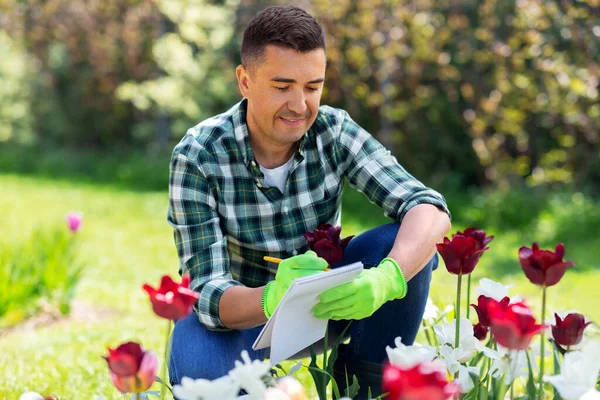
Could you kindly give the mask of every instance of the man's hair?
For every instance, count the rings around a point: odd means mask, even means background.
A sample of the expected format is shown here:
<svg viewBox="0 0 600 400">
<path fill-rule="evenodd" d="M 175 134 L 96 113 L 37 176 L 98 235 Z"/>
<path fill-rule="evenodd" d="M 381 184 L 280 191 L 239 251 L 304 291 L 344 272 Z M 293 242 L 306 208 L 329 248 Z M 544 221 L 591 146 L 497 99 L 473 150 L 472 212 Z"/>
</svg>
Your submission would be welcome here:
<svg viewBox="0 0 600 400">
<path fill-rule="evenodd" d="M 304 10 L 295 6 L 279 6 L 268 7 L 254 16 L 244 31 L 241 48 L 242 65 L 247 68 L 251 68 L 263 62 L 266 45 L 272 45 L 287 49 L 291 49 L 303 53 L 318 49 L 326 50 L 325 37 L 323 28 L 319 22 Z"/>
</svg>

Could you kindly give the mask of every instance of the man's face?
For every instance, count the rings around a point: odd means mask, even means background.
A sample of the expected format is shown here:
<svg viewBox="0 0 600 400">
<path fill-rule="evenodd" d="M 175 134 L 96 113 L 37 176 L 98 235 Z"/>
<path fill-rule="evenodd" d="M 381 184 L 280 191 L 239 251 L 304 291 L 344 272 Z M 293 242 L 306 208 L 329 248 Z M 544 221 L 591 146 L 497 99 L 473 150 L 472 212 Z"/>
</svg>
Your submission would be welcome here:
<svg viewBox="0 0 600 400">
<path fill-rule="evenodd" d="M 251 138 L 269 147 L 273 146 L 284 147 L 292 145 L 300 139 L 307 130 L 311 127 L 317 116 L 325 76 L 326 58 L 324 49 L 319 49 L 303 53 L 270 45 L 265 48 L 264 61 L 253 68 L 251 72 L 240 66 L 237 71 L 238 81 L 242 95 L 248 99 L 247 121 L 250 132 Z"/>
</svg>

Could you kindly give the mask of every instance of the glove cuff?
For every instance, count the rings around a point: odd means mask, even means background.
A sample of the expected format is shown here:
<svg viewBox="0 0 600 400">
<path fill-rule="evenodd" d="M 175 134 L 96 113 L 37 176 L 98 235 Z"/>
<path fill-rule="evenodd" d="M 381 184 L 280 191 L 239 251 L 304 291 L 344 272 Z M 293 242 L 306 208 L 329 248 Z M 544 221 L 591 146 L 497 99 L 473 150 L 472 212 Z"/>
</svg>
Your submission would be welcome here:
<svg viewBox="0 0 600 400">
<path fill-rule="evenodd" d="M 385 286 L 388 293 L 388 300 L 405 298 L 408 289 L 406 280 L 402 270 L 396 261 L 391 258 L 385 258 L 380 263 L 377 269 L 385 271 L 386 277 L 386 281 Z"/>
<path fill-rule="evenodd" d="M 263 312 L 267 318 L 269 320 L 272 314 L 269 310 L 269 293 L 272 288 L 273 284 L 275 284 L 275 280 L 268 282 L 265 286 L 261 301 L 261 304 Z"/>
</svg>

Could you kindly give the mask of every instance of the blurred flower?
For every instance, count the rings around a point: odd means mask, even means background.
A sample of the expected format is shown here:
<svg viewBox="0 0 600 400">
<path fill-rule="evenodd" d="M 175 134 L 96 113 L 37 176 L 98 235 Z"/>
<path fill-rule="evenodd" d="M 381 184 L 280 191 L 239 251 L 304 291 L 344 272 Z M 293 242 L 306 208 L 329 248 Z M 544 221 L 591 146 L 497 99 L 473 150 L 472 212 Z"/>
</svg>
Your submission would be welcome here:
<svg viewBox="0 0 600 400">
<path fill-rule="evenodd" d="M 404 345 L 401 341 L 401 337 L 397 337 L 394 342 L 397 348 L 391 348 L 390 346 L 386 346 L 386 351 L 391 364 L 401 368 L 410 368 L 418 364 L 431 361 L 436 357 L 436 348 L 429 346 L 422 346 L 417 344 L 410 346 Z"/>
<path fill-rule="evenodd" d="M 490 373 L 495 379 L 504 376 L 505 384 L 509 385 L 516 379 L 522 377 L 527 377 L 529 373 L 529 365 L 527 359 L 527 351 L 512 351 L 500 345 L 499 345 L 497 351 L 491 350 L 487 352 L 493 352 L 496 354 L 490 357 L 493 359 L 490 369 Z M 535 354 L 539 354 L 539 351 L 532 350 L 531 353 Z M 533 361 L 532 363 L 532 368 L 536 365 Z"/>
<path fill-rule="evenodd" d="M 44 397 L 39 394 L 35 392 L 25 392 L 27 393 L 23 393 L 20 397 L 19 400 L 44 400 Z"/>
<path fill-rule="evenodd" d="M 330 224 L 320 224 L 313 232 L 304 234 L 304 235 L 308 242 L 309 248 L 315 252 L 320 257 L 326 260 L 328 264 L 332 265 L 342 260 L 344 250 L 350 241 L 355 236 L 349 236 L 343 239 L 340 238 L 342 227 L 340 226 L 333 226 Z"/>
<path fill-rule="evenodd" d="M 474 336 L 473 325 L 467 318 L 461 318 L 460 321 L 459 344 L 453 357 L 454 357 L 461 362 L 466 362 L 471 358 L 477 349 L 481 349 L 484 347 Z M 456 335 L 456 320 L 454 320 L 449 323 L 435 325 L 434 330 L 439 341 L 440 345 L 448 344 L 452 348 L 454 348 Z"/>
<path fill-rule="evenodd" d="M 581 350 L 569 352 L 564 355 L 563 363 L 561 367 L 561 374 L 553 376 L 545 376 L 544 381 L 549 382 L 556 388 L 562 398 L 566 400 L 574 400 L 578 399 L 584 395 L 591 396 L 595 393 L 587 393 L 591 390 L 595 390 L 596 383 L 600 372 L 600 357 L 597 356 L 600 354 L 600 341 L 590 341 L 585 343 Z"/>
<path fill-rule="evenodd" d="M 383 373 L 383 379 L 382 386 L 384 391 L 389 393 L 388 399 L 393 400 L 444 400 L 456 398 L 458 394 L 458 388 L 455 383 L 447 381 L 445 372 L 435 363 L 424 363 L 408 368 L 402 368 L 392 365 L 385 365 Z"/>
<path fill-rule="evenodd" d="M 556 343 L 562 346 L 571 346 L 579 344 L 583 337 L 584 329 L 592 322 L 586 322 L 584 315 L 577 313 L 569 313 L 563 320 L 556 312 L 555 315 L 556 323 L 552 327 L 552 335 Z"/>
<path fill-rule="evenodd" d="M 453 235 L 452 241 L 445 237 L 443 243 L 436 244 L 437 249 L 444 260 L 447 270 L 452 274 L 458 275 L 469 274 L 473 271 L 484 251 L 490 248 L 478 248 L 478 242 L 471 237 L 467 237 L 460 235 Z"/>
<path fill-rule="evenodd" d="M 225 376 L 212 381 L 203 379 L 194 380 L 187 377 L 183 377 L 180 384 L 173 387 L 173 395 L 180 400 L 229 400 L 236 399 L 239 391 L 239 385 L 229 376 Z"/>
<path fill-rule="evenodd" d="M 265 375 L 269 374 L 271 364 L 257 360 L 252 361 L 248 353 L 245 349 L 241 354 L 243 362 L 236 360 L 235 363 L 235 368 L 230 371 L 229 375 L 234 381 L 238 383 L 240 387 L 246 391 L 251 399 L 258 400 L 263 400 L 266 392 L 266 386 L 262 379 Z"/>
<path fill-rule="evenodd" d="M 483 249 L 487 244 L 493 240 L 494 236 L 486 236 L 486 231 L 472 227 L 468 227 L 464 232 L 457 231 L 457 235 L 461 235 L 466 237 L 470 237 L 476 240 L 479 249 Z"/>
<path fill-rule="evenodd" d="M 490 326 L 489 311 L 488 307 L 490 302 L 497 302 L 501 306 L 505 308 L 509 305 L 510 301 L 509 297 L 505 297 L 499 301 L 487 296 L 481 295 L 478 298 L 478 305 L 472 304 L 471 305 L 475 310 L 478 316 L 479 324 L 483 325 L 484 327 L 489 328 Z"/>
<path fill-rule="evenodd" d="M 308 397 L 301 383 L 292 376 L 286 376 L 277 380 L 274 390 L 275 389 L 280 390 L 286 397 L 286 399 L 293 400 L 308 400 Z M 274 400 L 278 397 L 273 397 Z"/>
<path fill-rule="evenodd" d="M 498 344 L 513 350 L 521 350 L 527 348 L 533 336 L 541 332 L 546 326 L 537 323 L 531 312 L 530 308 L 524 303 L 517 303 L 511 304 L 505 307 L 495 300 L 491 300 L 488 306 L 489 315 L 491 327 L 491 331 L 495 338 Z"/>
<path fill-rule="evenodd" d="M 485 340 L 486 337 L 489 330 L 489 327 L 482 325 L 481 322 L 473 325 L 474 337 L 481 341 Z"/>
<path fill-rule="evenodd" d="M 81 212 L 77 212 L 73 211 L 68 213 L 65 217 L 69 230 L 74 233 L 78 232 L 81 227 L 83 218 L 83 213 Z"/>
<path fill-rule="evenodd" d="M 594 390 L 596 389 L 591 389 L 582 396 L 579 400 L 600 400 L 600 391 Z"/>
<path fill-rule="evenodd" d="M 434 304 L 432 300 L 428 297 L 423 317 L 423 320 L 434 320 L 438 318 L 439 314 L 439 308 Z"/>
<path fill-rule="evenodd" d="M 181 284 L 175 282 L 167 275 L 162 276 L 160 287 L 155 289 L 147 284 L 143 284 L 143 289 L 149 294 L 154 312 L 160 317 L 171 320 L 178 320 L 188 315 L 191 311 L 193 305 L 199 297 L 198 293 L 188 288 L 190 281 L 189 274 L 183 275 Z"/>
<path fill-rule="evenodd" d="M 123 393 L 140 393 L 146 391 L 152 385 L 156 378 L 156 372 L 158 364 L 158 359 L 152 352 L 144 350 L 138 343 L 132 342 L 127 342 L 114 349 L 108 348 L 109 355 L 104 357 L 108 364 L 112 381 L 116 388 Z"/>
<path fill-rule="evenodd" d="M 564 245 L 561 243 L 557 245 L 554 252 L 547 250 L 540 250 L 539 246 L 534 241 L 532 248 L 522 247 L 519 250 L 519 258 L 524 272 L 528 279 L 533 283 L 540 286 L 549 287 L 558 283 L 565 273 L 566 269 L 575 265 L 573 262 L 561 260 L 565 255 Z"/>
<path fill-rule="evenodd" d="M 513 285 L 504 285 L 487 278 L 482 278 L 479 282 L 480 286 L 476 287 L 475 291 L 478 296 L 482 295 L 491 298 L 495 299 L 497 301 L 501 301 L 505 297 L 509 297 L 508 289 Z"/>
</svg>

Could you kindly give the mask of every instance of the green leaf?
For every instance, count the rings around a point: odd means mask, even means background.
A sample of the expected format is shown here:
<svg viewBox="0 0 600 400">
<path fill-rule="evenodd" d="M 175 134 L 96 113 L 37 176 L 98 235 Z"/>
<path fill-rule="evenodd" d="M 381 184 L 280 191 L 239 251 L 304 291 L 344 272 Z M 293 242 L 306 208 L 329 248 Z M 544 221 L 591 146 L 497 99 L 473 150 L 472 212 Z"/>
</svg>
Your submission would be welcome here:
<svg viewBox="0 0 600 400">
<path fill-rule="evenodd" d="M 158 376 L 156 376 L 156 382 L 157 382 L 164 386 L 172 393 L 172 389 L 170 385 L 163 380 L 163 379 Z"/>
<path fill-rule="evenodd" d="M 556 345 L 556 343 L 555 342 L 553 347 L 554 363 L 554 371 L 555 375 L 560 373 L 561 371 L 559 351 Z M 559 394 L 555 387 L 553 387 L 553 400 L 562 400 L 562 398 Z"/>
<path fill-rule="evenodd" d="M 310 349 L 311 362 L 310 363 L 308 369 L 314 381 L 316 390 L 320 400 L 327 400 L 327 390 L 326 390 L 329 379 L 327 372 L 320 368 L 317 363 L 317 355 L 315 351 L 313 346 L 311 346 Z"/>
<path fill-rule="evenodd" d="M 533 371 L 531 361 L 528 352 L 526 352 L 528 367 L 528 379 L 526 385 L 526 390 L 527 394 L 531 399 L 535 399 L 536 397 L 536 390 L 535 379 L 533 375 Z"/>
</svg>

